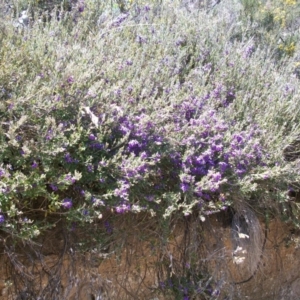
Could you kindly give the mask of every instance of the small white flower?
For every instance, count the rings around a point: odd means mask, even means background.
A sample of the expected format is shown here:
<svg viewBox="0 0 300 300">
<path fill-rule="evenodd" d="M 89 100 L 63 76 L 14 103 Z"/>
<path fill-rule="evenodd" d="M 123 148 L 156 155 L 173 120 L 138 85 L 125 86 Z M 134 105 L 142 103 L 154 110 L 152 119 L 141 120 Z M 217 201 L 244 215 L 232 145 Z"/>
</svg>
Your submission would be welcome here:
<svg viewBox="0 0 300 300">
<path fill-rule="evenodd" d="M 245 257 L 235 257 L 234 256 L 233 261 L 235 264 L 240 264 L 244 263 Z"/>
<path fill-rule="evenodd" d="M 249 239 L 249 235 L 242 233 L 238 233 L 240 239 L 247 239 L 245 238 Z"/>
</svg>

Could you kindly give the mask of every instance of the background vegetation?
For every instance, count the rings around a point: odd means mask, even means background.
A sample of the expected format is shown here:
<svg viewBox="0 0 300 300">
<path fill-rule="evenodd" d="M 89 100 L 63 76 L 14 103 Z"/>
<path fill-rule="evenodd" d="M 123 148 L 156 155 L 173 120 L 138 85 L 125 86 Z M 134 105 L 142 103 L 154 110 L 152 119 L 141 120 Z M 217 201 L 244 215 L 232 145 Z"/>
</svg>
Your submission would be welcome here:
<svg viewBox="0 0 300 300">
<path fill-rule="evenodd" d="M 15 251 L 18 244 L 34 245 L 45 232 L 58 225 L 71 232 L 76 228 L 87 229 L 96 226 L 99 239 L 95 243 L 99 249 L 106 247 L 105 241 L 114 239 L 111 224 L 125 214 L 150 214 L 155 220 L 155 230 L 164 241 L 168 240 L 174 222 L 193 216 L 204 222 L 208 214 L 229 210 L 234 214 L 262 217 L 279 216 L 298 227 L 299 212 L 297 200 L 300 171 L 300 127 L 299 83 L 300 69 L 299 34 L 299 2 L 295 0 L 257 1 L 250 0 L 198 1 L 101 1 L 91 0 L 69 1 L 39 1 L 16 0 L 1 4 L 0 37 L 0 218 L 3 246 L 10 253 Z M 156 289 L 162 293 L 170 293 L 181 299 L 206 299 L 216 296 L 220 292 L 213 288 L 213 280 L 196 261 L 187 269 L 181 268 L 181 273 L 170 283 L 168 274 L 160 281 L 164 283 Z M 79 251 L 93 247 L 86 237 L 73 245 Z"/>
</svg>

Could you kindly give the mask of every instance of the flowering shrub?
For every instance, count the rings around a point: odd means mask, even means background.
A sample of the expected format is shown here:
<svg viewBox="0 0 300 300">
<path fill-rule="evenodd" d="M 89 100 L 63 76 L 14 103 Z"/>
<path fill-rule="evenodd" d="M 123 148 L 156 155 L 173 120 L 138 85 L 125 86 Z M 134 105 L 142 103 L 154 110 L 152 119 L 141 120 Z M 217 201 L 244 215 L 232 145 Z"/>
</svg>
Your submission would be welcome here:
<svg viewBox="0 0 300 300">
<path fill-rule="evenodd" d="M 6 22 L 5 27 L 8 32 L 1 51 L 2 112 L 1 183 L 1 209 L 10 231 L 32 208 L 44 214 L 51 213 L 77 215 L 84 209 L 96 217 L 108 208 L 120 213 L 131 211 L 149 211 L 166 215 L 181 210 L 188 215 L 195 207 L 205 214 L 223 209 L 232 204 L 232 194 L 241 189 L 247 190 L 254 177 L 273 179 L 272 168 L 278 164 L 284 169 L 287 164 L 277 153 L 296 135 L 293 124 L 297 111 L 290 111 L 298 96 L 297 87 L 289 84 L 290 64 L 280 75 L 272 63 L 260 58 L 265 53 L 243 41 L 233 44 L 228 43 L 232 33 L 226 29 L 234 16 L 224 15 L 225 24 L 219 17 L 212 17 L 211 24 L 224 30 L 213 35 L 194 26 L 192 19 L 203 11 L 191 13 L 183 9 L 176 11 L 177 22 L 171 21 L 175 14 L 167 6 L 163 8 L 161 17 L 154 13 L 154 6 L 135 7 L 120 21 L 103 21 L 91 31 L 85 26 L 95 20 L 92 2 L 86 2 L 88 10 L 74 21 L 72 12 L 61 21 L 55 19 L 42 26 L 34 21 L 29 29 L 17 32 Z M 108 12 L 98 11 L 98 19 Z M 73 28 L 66 26 L 67 22 L 75 22 Z M 139 22 L 146 22 L 145 26 L 139 26 Z M 129 47 L 130 51 L 118 52 Z M 162 39 L 169 41 L 166 47 Z M 182 25 L 187 17 L 191 20 Z M 271 79 L 280 76 L 280 81 Z M 273 132 L 276 127 L 276 140 Z"/>
<path fill-rule="evenodd" d="M 271 199 L 281 205 L 289 205 L 288 187 L 299 182 L 299 158 L 287 161 L 282 151 L 299 136 L 299 85 L 294 61 L 299 59 L 298 33 L 293 33 L 292 41 L 285 37 L 282 45 L 278 40 L 271 44 L 263 38 L 271 29 L 264 24 L 267 12 L 251 9 L 252 19 L 257 18 L 263 24 L 259 38 L 251 34 L 258 28 L 254 22 L 247 28 L 241 25 L 240 20 L 246 24 L 247 18 L 239 6 L 220 3 L 207 9 L 188 9 L 178 2 L 152 3 L 125 2 L 125 7 L 86 0 L 78 2 L 72 11 L 52 12 L 50 21 L 44 22 L 34 16 L 27 27 L 14 26 L 15 19 L 7 18 L 0 22 L 5 34 L 1 36 L 0 61 L 0 112 L 1 116 L 0 179 L 0 229 L 23 239 L 33 238 L 52 225 L 49 216 L 64 218 L 70 222 L 93 222 L 109 211 L 119 214 L 144 211 L 167 219 L 175 214 L 189 215 L 196 210 L 204 221 L 206 215 L 224 210 L 240 201 L 250 202 L 259 208 L 265 208 Z M 283 18 L 272 7 L 272 34 L 279 36 L 299 20 Z M 287 11 L 299 8 L 296 1 L 280 1 Z M 275 56 L 277 50 L 287 55 Z M 244 10 L 250 9 L 244 2 Z"/>
</svg>

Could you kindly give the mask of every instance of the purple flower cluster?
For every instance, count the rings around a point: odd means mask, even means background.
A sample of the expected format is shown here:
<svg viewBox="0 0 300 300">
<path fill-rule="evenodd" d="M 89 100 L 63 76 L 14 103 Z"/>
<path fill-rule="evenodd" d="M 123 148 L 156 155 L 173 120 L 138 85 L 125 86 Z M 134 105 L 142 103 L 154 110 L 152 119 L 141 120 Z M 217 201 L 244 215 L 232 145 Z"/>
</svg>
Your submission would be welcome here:
<svg viewBox="0 0 300 300">
<path fill-rule="evenodd" d="M 114 190 L 114 196 L 118 197 L 118 198 L 122 199 L 122 201 L 126 200 L 127 202 L 129 199 L 130 183 L 126 180 L 120 180 L 118 183 L 119 187 Z"/>
<path fill-rule="evenodd" d="M 256 126 L 249 126 L 248 130 L 240 132 L 235 132 L 231 133 L 230 125 L 220 118 L 217 110 L 212 108 L 204 101 L 193 97 L 187 101 L 183 101 L 182 104 L 174 106 L 174 131 L 181 141 L 181 149 L 185 149 L 184 152 L 177 150 L 177 157 L 174 154 L 170 155 L 170 159 L 173 163 L 173 167 L 178 170 L 176 174 L 180 174 L 179 190 L 184 193 L 188 193 L 193 192 L 194 195 L 202 199 L 211 200 L 210 194 L 220 193 L 222 189 L 227 183 L 228 174 L 235 175 L 239 178 L 251 170 L 251 168 L 261 165 L 265 156 L 259 141 L 260 132 Z M 218 85 L 212 93 L 213 97 L 222 98 L 223 86 Z"/>
<path fill-rule="evenodd" d="M 145 113 L 141 112 L 141 114 L 137 116 L 130 118 L 127 116 L 122 116 L 119 120 L 118 130 L 121 135 L 129 135 L 129 140 L 127 145 L 126 152 L 135 154 L 137 157 L 142 151 L 144 156 L 147 153 L 151 152 L 151 147 L 160 146 L 163 142 L 162 137 L 155 132 L 156 130 L 155 125 Z"/>
<path fill-rule="evenodd" d="M 128 203 L 122 203 L 124 204 L 120 204 L 115 207 L 115 209 L 116 213 L 121 214 L 128 212 L 131 210 L 131 205 Z"/>
</svg>

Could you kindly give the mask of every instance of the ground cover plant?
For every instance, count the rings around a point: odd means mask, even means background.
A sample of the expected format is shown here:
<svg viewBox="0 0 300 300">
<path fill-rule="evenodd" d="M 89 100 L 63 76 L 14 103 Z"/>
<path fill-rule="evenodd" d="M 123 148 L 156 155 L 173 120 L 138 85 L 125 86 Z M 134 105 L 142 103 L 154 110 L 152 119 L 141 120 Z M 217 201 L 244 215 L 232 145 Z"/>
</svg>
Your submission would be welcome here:
<svg viewBox="0 0 300 300">
<path fill-rule="evenodd" d="M 91 0 L 58 3 L 27 1 L 23 0 L 2 5 L 0 26 L 0 113 L 1 117 L 0 136 L 0 223 L 5 249 L 12 249 L 15 243 L 33 243 L 44 232 L 61 222 L 71 231 L 77 226 L 87 227 L 105 219 L 102 232 L 111 232 L 107 215 L 113 218 L 120 215 L 148 213 L 161 221 L 157 222 L 157 232 L 170 231 L 174 219 L 183 219 L 195 214 L 203 222 L 209 214 L 231 209 L 240 213 L 247 206 L 264 215 L 278 215 L 298 227 L 298 203 L 293 199 L 297 196 L 300 172 L 299 149 L 300 142 L 299 69 L 300 62 L 299 41 L 299 5 L 297 1 L 280 0 L 271 2 L 225 0 L 215 4 L 205 1 L 120 1 L 107 3 Z M 216 297 L 219 292 L 191 267 L 168 285 L 166 277 L 159 288 L 164 293 L 171 291 L 180 299 Z"/>
</svg>

